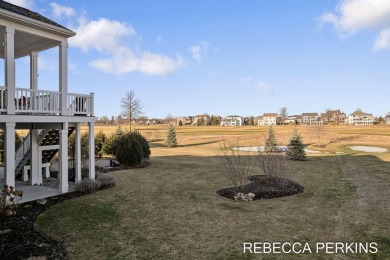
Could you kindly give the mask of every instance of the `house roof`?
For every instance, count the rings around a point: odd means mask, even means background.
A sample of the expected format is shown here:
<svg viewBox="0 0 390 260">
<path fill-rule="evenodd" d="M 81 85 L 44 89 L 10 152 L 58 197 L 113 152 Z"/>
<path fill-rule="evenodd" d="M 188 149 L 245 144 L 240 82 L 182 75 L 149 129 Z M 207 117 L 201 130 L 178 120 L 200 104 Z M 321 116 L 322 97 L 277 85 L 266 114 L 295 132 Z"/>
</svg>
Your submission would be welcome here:
<svg viewBox="0 0 390 260">
<path fill-rule="evenodd" d="M 42 29 L 51 31 L 67 37 L 74 36 L 76 33 L 69 29 L 40 14 L 30 10 L 7 2 L 0 0 L 0 18 L 1 18 L 15 22 L 29 25 L 30 26 L 37 26 Z"/>
<path fill-rule="evenodd" d="M 277 117 L 278 115 L 278 113 L 265 113 L 264 112 L 263 117 Z"/>
<path fill-rule="evenodd" d="M 302 113 L 302 116 L 318 116 L 318 113 Z"/>
<path fill-rule="evenodd" d="M 386 116 L 384 117 L 386 118 L 390 118 L 390 114 Z"/>
<path fill-rule="evenodd" d="M 37 13 L 22 7 L 6 2 L 1 0 L 0 3 L 0 8 L 7 11 L 20 15 L 36 20 L 42 22 L 58 27 L 63 29 L 67 29 L 67 28 L 43 16 Z"/>
<path fill-rule="evenodd" d="M 362 111 L 356 111 L 351 114 L 353 116 L 372 116 L 372 114 L 369 114 Z"/>
</svg>

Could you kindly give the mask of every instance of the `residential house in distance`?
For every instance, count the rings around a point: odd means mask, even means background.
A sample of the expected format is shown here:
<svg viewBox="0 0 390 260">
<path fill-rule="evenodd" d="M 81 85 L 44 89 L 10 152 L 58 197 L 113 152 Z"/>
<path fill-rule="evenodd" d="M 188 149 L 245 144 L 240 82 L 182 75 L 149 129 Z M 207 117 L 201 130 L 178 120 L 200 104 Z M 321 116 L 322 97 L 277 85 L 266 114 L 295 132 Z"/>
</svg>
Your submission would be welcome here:
<svg viewBox="0 0 390 260">
<path fill-rule="evenodd" d="M 181 116 L 183 117 L 178 117 L 177 120 L 177 124 L 178 126 L 187 125 L 191 125 L 192 123 L 192 119 L 189 117 Z"/>
<path fill-rule="evenodd" d="M 297 124 L 297 116 L 293 115 L 291 116 L 286 116 L 288 117 L 284 120 L 284 124 L 289 125 L 293 125 Z"/>
<path fill-rule="evenodd" d="M 221 120 L 221 126 L 242 126 L 244 123 L 244 117 L 243 117 L 236 115 L 230 115 L 232 116 L 228 116 Z"/>
<path fill-rule="evenodd" d="M 374 118 L 372 114 L 369 114 L 364 112 L 360 110 L 357 110 L 349 115 L 347 121 L 348 124 L 351 125 L 373 125 L 374 121 Z"/>
<path fill-rule="evenodd" d="M 264 113 L 262 117 L 258 117 L 258 125 L 270 126 L 271 125 L 277 125 L 278 123 L 278 114 L 276 113 Z"/>
<path fill-rule="evenodd" d="M 4 86 L 0 87 L 0 127 L 4 132 L 5 155 L 4 164 L 4 178 L 0 179 L 3 184 L 16 187 L 35 186 L 39 189 L 43 183 L 43 177 L 49 177 L 48 167 L 52 158 L 58 153 L 59 162 L 58 175 L 58 193 L 65 193 L 69 191 L 68 172 L 68 136 L 75 131 L 75 182 L 81 182 L 81 124 L 88 124 L 89 146 L 89 178 L 95 179 L 94 126 L 96 119 L 94 115 L 94 93 L 86 94 L 68 93 L 68 38 L 75 36 L 74 32 L 37 13 L 4 1 L 0 1 L 0 49 L 0 58 L 4 59 Z M 38 66 L 38 53 L 55 47 L 58 51 L 58 80 L 51 82 L 59 88 L 55 91 L 39 89 Z M 15 60 L 25 57 L 29 58 L 30 68 L 29 72 L 21 71 L 16 71 Z M 21 128 L 30 131 L 17 150 L 15 144 L 15 132 Z M 28 73 L 22 76 L 30 79 L 29 85 L 15 87 L 15 77 L 17 73 Z M 15 181 L 20 174 L 22 181 Z"/>
<path fill-rule="evenodd" d="M 320 121 L 319 118 L 318 113 L 302 113 L 302 124 L 305 125 L 318 125 Z"/>
<path fill-rule="evenodd" d="M 338 125 L 340 124 L 344 124 L 346 119 L 346 114 L 342 112 L 339 110 L 329 110 L 324 113 L 321 114 L 321 122 L 322 120 L 324 124 L 334 124 Z"/>
<path fill-rule="evenodd" d="M 202 120 L 204 121 L 204 125 L 210 125 L 211 121 L 211 120 L 210 116 L 206 113 L 201 115 L 196 115 L 193 120 L 192 125 L 198 125 L 199 122 L 197 121 Z"/>
<path fill-rule="evenodd" d="M 389 114 L 385 116 L 384 119 L 385 124 L 389 124 L 390 126 L 390 114 Z"/>
</svg>

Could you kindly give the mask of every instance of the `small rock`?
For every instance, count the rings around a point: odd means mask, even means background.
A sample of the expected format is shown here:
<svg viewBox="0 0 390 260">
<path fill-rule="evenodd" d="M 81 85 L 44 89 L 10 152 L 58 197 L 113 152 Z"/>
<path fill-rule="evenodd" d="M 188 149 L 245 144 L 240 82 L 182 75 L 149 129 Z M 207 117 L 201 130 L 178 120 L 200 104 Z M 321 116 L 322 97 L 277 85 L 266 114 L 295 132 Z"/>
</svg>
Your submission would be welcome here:
<svg viewBox="0 0 390 260">
<path fill-rule="evenodd" d="M 47 201 L 46 199 L 40 199 L 36 201 L 37 204 L 44 205 L 48 202 Z"/>
<path fill-rule="evenodd" d="M 1 235 L 11 232 L 11 230 L 9 229 L 5 229 L 7 230 L 0 230 L 0 235 Z"/>
<path fill-rule="evenodd" d="M 255 196 L 255 194 L 250 192 L 250 193 L 247 194 L 247 197 L 253 199 Z"/>
</svg>

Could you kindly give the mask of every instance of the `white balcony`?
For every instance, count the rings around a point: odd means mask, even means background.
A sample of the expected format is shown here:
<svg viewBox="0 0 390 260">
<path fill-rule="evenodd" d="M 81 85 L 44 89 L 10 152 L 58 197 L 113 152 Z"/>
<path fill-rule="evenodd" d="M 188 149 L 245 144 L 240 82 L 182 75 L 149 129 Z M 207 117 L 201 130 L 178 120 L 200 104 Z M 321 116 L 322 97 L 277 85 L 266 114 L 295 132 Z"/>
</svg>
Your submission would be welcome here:
<svg viewBox="0 0 390 260">
<path fill-rule="evenodd" d="M 46 115 L 61 115 L 61 93 L 56 91 L 40 90 L 19 88 L 15 88 L 15 93 L 14 104 L 15 114 Z M 89 94 L 82 94 L 68 93 L 66 99 L 67 115 L 74 116 L 94 116 L 94 97 L 93 93 Z M 7 104 L 6 99 L 7 95 L 5 87 L 0 87 L 0 112 L 7 114 Z"/>
</svg>

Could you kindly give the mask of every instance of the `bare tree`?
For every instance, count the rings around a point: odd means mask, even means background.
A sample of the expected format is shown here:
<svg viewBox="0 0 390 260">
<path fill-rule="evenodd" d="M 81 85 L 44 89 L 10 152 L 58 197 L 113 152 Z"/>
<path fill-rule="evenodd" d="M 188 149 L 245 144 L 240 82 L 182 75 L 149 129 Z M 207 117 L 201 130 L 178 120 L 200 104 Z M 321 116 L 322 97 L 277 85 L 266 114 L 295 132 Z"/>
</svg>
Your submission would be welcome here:
<svg viewBox="0 0 390 260">
<path fill-rule="evenodd" d="M 317 138 L 317 147 L 321 147 L 322 146 L 321 143 L 321 139 L 325 131 L 324 126 L 325 125 L 318 123 L 320 124 L 315 125 L 314 127 L 315 131 L 315 135 Z"/>
<path fill-rule="evenodd" d="M 142 110 L 142 105 L 141 105 L 139 100 L 135 98 L 135 93 L 132 89 L 125 94 L 125 97 L 122 98 L 121 103 L 122 111 L 121 115 L 125 118 L 129 120 L 129 124 L 130 130 L 131 132 L 132 126 L 132 120 L 138 118 L 143 113 Z"/>
<path fill-rule="evenodd" d="M 282 107 L 280 108 L 280 112 L 279 116 L 280 116 L 282 120 L 282 124 L 285 125 L 285 118 L 286 120 L 288 113 L 287 114 L 287 109 L 286 107 Z"/>
</svg>

